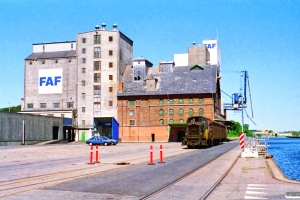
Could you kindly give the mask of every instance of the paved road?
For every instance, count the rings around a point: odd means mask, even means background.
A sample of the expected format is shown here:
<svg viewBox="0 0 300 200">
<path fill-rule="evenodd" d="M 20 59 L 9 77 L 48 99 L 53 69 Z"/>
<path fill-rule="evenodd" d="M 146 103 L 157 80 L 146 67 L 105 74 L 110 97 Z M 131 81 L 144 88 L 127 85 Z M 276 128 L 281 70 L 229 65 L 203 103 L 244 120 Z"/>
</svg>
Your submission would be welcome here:
<svg viewBox="0 0 300 200">
<path fill-rule="evenodd" d="M 226 152 L 237 146 L 235 142 L 228 143 L 210 148 L 202 149 L 188 153 L 172 157 L 166 158 L 164 164 L 155 163 L 155 165 L 141 164 L 132 167 L 97 175 L 69 182 L 46 188 L 50 190 L 81 192 L 92 192 L 102 194 L 113 194 L 113 198 L 119 198 L 123 196 L 129 196 L 133 198 L 139 199 L 159 189 L 196 169 Z"/>
<path fill-rule="evenodd" d="M 96 175 L 89 176 L 85 171 L 83 179 L 79 175 L 77 180 L 73 180 L 64 183 L 58 184 L 60 182 L 53 182 L 53 186 L 42 188 L 44 189 L 34 188 L 29 189 L 24 193 L 18 193 L 6 196 L 5 199 L 61 199 L 124 199 L 138 199 L 152 192 L 184 175 L 220 155 L 238 145 L 235 141 L 207 149 L 193 150 L 186 149 L 176 144 L 165 144 L 166 157 L 164 164 L 158 164 L 156 159 L 156 165 L 148 165 L 145 159 L 148 160 L 148 156 L 141 155 L 145 146 L 136 145 L 130 149 L 122 147 L 122 143 L 119 147 L 113 147 L 110 149 L 105 147 L 101 149 L 102 157 L 106 157 L 110 154 L 115 155 L 115 159 L 111 158 L 104 158 L 100 164 L 101 168 L 94 165 L 90 173 Z M 130 163 L 138 163 L 135 165 L 125 166 L 121 169 L 115 170 L 121 166 L 112 165 L 113 161 L 118 162 L 121 160 L 131 160 Z M 123 154 L 119 154 L 113 150 L 119 148 L 123 148 L 122 150 L 127 152 L 129 158 L 125 158 Z M 12 162 L 7 162 L 4 169 L 9 169 L 13 167 Z M 37 168 L 39 167 L 34 161 L 30 163 Z M 61 174 L 62 180 L 66 176 L 66 172 Z M 82 162 L 80 151 L 77 157 Z M 67 167 L 64 162 L 60 168 Z M 25 161 L 22 161 L 23 166 L 27 166 Z M 36 158 L 44 163 L 44 159 Z M 78 163 L 71 166 L 78 167 Z M 56 170 L 58 166 L 52 165 Z M 47 181 L 49 178 L 42 177 Z M 103 173 L 108 170 L 113 171 Z M 36 150 L 41 148 L 34 147 Z M 19 164 L 14 167 L 20 167 Z M 181 156 L 173 156 L 177 154 Z M 54 158 L 47 158 L 55 160 Z M 18 171 L 22 171 L 20 168 Z M 49 184 L 44 185 L 49 186 Z"/>
</svg>

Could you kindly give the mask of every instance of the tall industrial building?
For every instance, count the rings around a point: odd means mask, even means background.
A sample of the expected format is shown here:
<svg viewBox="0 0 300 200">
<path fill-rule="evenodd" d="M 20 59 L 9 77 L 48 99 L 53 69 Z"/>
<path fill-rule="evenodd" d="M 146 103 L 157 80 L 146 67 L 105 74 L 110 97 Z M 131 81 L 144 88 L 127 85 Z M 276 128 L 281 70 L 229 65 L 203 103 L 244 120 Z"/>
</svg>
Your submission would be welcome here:
<svg viewBox="0 0 300 200">
<path fill-rule="evenodd" d="M 133 41 L 117 29 L 117 25 L 115 23 L 112 30 L 106 30 L 106 25 L 102 23 L 102 27 L 96 26 L 94 30 L 87 32 L 77 34 L 76 41 L 33 44 L 33 50 L 32 54 L 25 58 L 24 75 L 24 97 L 22 101 L 22 112 L 27 113 L 62 117 L 66 118 L 64 128 L 64 138 L 57 139 L 80 140 L 84 140 L 96 131 L 102 135 L 106 135 L 113 138 L 118 138 L 117 107 L 117 94 L 119 81 L 122 77 L 127 65 L 132 65 L 133 55 Z"/>
</svg>

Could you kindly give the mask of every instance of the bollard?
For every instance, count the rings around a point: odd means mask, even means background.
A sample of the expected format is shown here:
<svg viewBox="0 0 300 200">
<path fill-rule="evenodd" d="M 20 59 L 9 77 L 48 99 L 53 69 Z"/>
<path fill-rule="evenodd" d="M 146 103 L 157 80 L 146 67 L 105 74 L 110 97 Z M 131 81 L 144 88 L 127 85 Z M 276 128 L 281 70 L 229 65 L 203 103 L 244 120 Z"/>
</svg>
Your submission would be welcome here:
<svg viewBox="0 0 300 200">
<path fill-rule="evenodd" d="M 240 132 L 240 146 L 243 150 L 244 148 L 244 133 L 242 132 Z"/>
<path fill-rule="evenodd" d="M 87 164 L 94 164 L 93 161 L 93 147 L 91 144 L 90 153 L 90 162 Z"/>
<path fill-rule="evenodd" d="M 153 163 L 153 147 L 151 144 L 150 149 L 150 163 L 147 164 L 149 165 L 153 165 L 156 163 Z"/>
<path fill-rule="evenodd" d="M 163 154 L 162 145 L 160 145 L 160 162 L 157 163 L 166 163 L 164 162 L 163 161 Z"/>
<path fill-rule="evenodd" d="M 95 163 L 100 163 L 98 160 L 99 155 L 98 154 L 98 145 L 96 145 L 96 159 Z"/>
</svg>

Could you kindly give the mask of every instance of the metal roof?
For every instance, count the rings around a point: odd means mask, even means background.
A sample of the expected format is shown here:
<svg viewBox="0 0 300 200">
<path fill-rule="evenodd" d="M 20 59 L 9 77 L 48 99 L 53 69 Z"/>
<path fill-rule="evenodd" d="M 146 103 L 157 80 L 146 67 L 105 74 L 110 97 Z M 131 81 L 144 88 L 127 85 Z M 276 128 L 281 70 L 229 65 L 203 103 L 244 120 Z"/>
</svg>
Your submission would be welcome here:
<svg viewBox="0 0 300 200">
<path fill-rule="evenodd" d="M 76 57 L 76 50 L 72 50 L 70 51 L 63 51 L 47 52 L 33 53 L 26 58 L 24 59 L 26 60 L 30 60 L 35 58 L 39 59 L 43 59 L 60 58 L 65 58 Z"/>
<path fill-rule="evenodd" d="M 129 67 L 126 68 L 123 79 L 123 92 L 118 92 L 118 96 L 128 96 L 151 95 L 156 95 L 179 94 L 188 94 L 211 93 L 216 93 L 217 75 L 217 65 L 207 65 L 203 67 L 203 71 L 199 68 L 191 66 L 176 66 L 172 72 L 155 72 L 150 74 L 148 69 L 148 73 L 146 79 L 157 79 L 157 86 L 155 91 L 149 91 L 144 83 L 144 80 L 140 81 L 133 81 L 133 68 Z M 193 70 L 190 69 L 193 68 Z"/>
</svg>

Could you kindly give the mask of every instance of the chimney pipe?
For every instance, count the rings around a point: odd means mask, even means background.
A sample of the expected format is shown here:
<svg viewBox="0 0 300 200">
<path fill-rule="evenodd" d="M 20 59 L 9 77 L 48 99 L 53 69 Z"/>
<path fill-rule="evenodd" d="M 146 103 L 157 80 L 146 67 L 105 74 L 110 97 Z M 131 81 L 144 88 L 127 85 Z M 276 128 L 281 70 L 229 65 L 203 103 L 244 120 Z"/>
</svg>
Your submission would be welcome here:
<svg viewBox="0 0 300 200">
<path fill-rule="evenodd" d="M 113 30 L 117 30 L 117 24 L 113 24 Z"/>
</svg>

